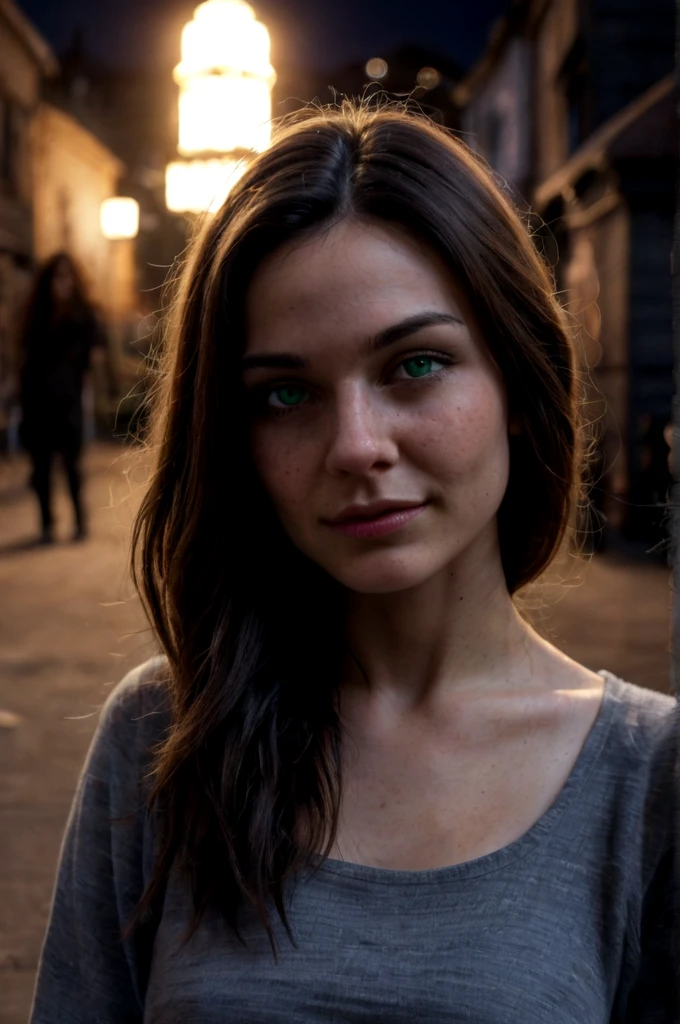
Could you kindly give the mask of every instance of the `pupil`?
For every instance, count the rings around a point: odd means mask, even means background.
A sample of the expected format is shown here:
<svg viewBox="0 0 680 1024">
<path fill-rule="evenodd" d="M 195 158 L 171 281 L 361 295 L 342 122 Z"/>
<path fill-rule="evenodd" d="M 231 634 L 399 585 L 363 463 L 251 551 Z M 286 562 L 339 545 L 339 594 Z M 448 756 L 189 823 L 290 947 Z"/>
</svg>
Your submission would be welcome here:
<svg viewBox="0 0 680 1024">
<path fill-rule="evenodd" d="M 300 388 L 287 388 L 281 389 L 278 394 L 281 401 L 285 404 L 291 405 L 296 403 L 299 399 L 300 395 Z"/>
<path fill-rule="evenodd" d="M 423 373 L 428 371 L 431 361 L 431 360 L 426 357 L 415 357 L 410 360 L 411 368 L 415 375 L 422 375 Z"/>
</svg>

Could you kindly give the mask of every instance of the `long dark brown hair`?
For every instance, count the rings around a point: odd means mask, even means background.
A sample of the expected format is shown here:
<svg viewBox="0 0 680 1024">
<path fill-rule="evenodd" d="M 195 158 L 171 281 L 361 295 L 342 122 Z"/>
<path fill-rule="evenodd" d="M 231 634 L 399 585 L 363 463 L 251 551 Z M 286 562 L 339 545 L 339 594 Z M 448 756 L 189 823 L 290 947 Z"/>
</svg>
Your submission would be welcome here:
<svg viewBox="0 0 680 1024">
<path fill-rule="evenodd" d="M 168 662 L 173 724 L 156 757 L 151 804 L 157 812 L 157 865 L 141 906 L 153 906 L 173 865 L 178 865 L 193 892 L 195 928 L 209 907 L 223 915 L 239 936 L 238 911 L 246 903 L 259 914 L 277 956 L 270 909 L 275 908 L 292 940 L 284 903 L 284 883 L 328 857 L 336 834 L 340 797 L 340 729 L 335 698 L 342 652 L 340 586 L 294 548 L 279 525 L 248 458 L 248 423 L 239 368 L 244 345 L 244 297 L 259 262 L 283 244 L 349 216 L 398 225 L 441 255 L 464 292 L 506 381 L 511 411 L 522 425 L 521 436 L 511 438 L 510 480 L 498 517 L 502 562 L 510 595 L 537 577 L 550 564 L 568 528 L 580 485 L 579 400 L 573 348 L 550 273 L 533 246 L 529 231 L 485 165 L 462 142 L 413 111 L 344 102 L 340 108 L 310 109 L 278 126 L 271 147 L 253 161 L 218 213 L 205 224 L 190 247 L 169 320 L 154 401 L 152 443 L 155 469 L 133 532 L 134 577 Z"/>
</svg>

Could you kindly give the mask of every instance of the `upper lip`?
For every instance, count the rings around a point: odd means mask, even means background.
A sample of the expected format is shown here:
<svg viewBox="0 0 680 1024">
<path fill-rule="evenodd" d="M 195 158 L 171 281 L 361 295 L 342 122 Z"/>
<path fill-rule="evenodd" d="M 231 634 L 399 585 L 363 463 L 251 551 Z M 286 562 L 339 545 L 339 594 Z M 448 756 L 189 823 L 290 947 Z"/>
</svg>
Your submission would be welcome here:
<svg viewBox="0 0 680 1024">
<path fill-rule="evenodd" d="M 405 510 L 423 505 L 424 501 L 394 500 L 385 500 L 367 504 L 358 504 L 347 506 L 338 516 L 324 521 L 335 524 L 359 520 L 369 520 L 391 511 Z"/>
</svg>

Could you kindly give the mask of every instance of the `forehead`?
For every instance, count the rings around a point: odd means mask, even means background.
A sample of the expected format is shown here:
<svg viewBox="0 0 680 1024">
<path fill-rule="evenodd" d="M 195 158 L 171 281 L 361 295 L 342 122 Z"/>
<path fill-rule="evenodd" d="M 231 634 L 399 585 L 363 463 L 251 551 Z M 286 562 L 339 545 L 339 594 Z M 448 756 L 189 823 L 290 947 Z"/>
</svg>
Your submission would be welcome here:
<svg viewBox="0 0 680 1024">
<path fill-rule="evenodd" d="M 464 302 L 451 275 L 440 258 L 396 228 L 378 223 L 348 220 L 279 250 L 266 260 L 255 274 L 246 299 L 246 351 L 275 348 L 294 339 L 297 347 L 364 340 L 367 336 L 425 309 L 462 315 Z"/>
</svg>

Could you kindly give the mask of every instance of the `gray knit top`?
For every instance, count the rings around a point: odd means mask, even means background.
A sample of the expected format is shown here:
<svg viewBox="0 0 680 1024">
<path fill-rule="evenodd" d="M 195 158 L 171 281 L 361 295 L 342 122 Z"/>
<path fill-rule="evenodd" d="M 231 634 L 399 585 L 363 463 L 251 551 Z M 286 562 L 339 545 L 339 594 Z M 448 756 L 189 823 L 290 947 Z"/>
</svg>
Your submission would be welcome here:
<svg viewBox="0 0 680 1024">
<path fill-rule="evenodd" d="M 135 670 L 114 690 L 105 704 L 75 798 L 63 846 L 52 911 L 40 965 L 31 1024 L 311 1024 L 315 1022 L 370 1022 L 374 1024 L 666 1024 L 676 1020 L 674 954 L 674 808 L 678 793 L 677 769 L 678 705 L 672 698 L 639 688 L 606 673 L 602 707 L 568 779 L 552 806 L 522 837 L 497 851 L 457 866 L 402 872 L 332 860 L 289 886 L 287 897 L 296 948 L 273 915 L 281 956 L 276 965 L 265 932 L 250 911 L 243 916 L 244 947 L 221 920 L 209 914 L 191 940 L 182 945 L 191 903 L 180 877 L 171 877 L 155 930 L 120 938 L 148 880 L 153 850 L 152 823 L 144 807 L 151 748 L 168 728 L 167 695 L 155 660 Z"/>
</svg>

